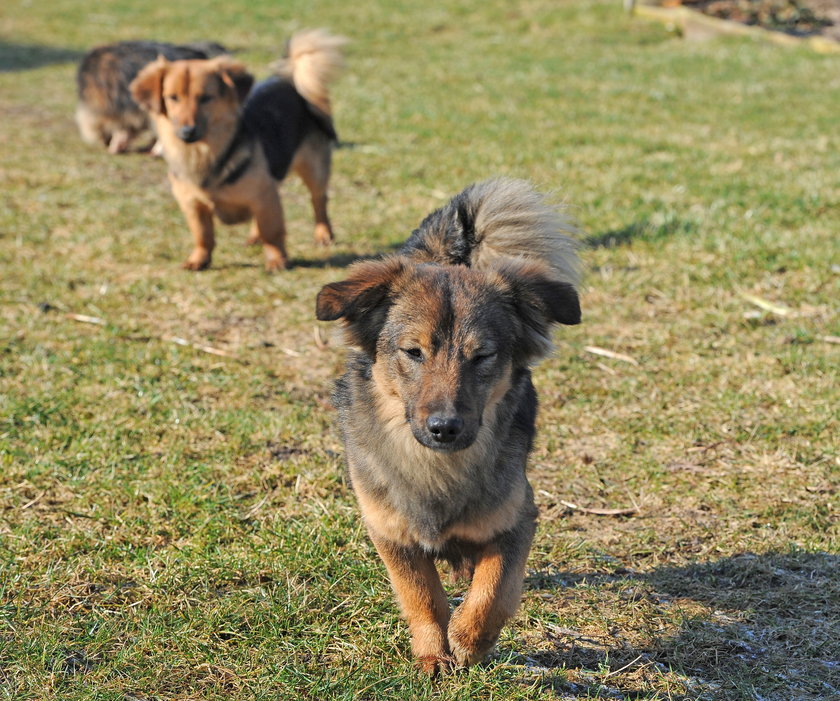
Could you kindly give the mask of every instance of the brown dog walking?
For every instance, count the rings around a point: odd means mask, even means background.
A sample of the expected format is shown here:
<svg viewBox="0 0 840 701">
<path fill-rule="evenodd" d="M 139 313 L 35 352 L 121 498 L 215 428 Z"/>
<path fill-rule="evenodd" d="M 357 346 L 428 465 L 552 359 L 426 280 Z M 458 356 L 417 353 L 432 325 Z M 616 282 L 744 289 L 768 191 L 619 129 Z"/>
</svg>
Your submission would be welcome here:
<svg viewBox="0 0 840 701">
<path fill-rule="evenodd" d="M 575 230 L 524 181 L 497 179 L 470 186 L 444 207 L 428 216 L 396 255 L 352 266 L 346 280 L 326 285 L 317 296 L 317 317 L 322 320 L 343 320 L 350 352 L 345 375 L 337 382 L 334 400 L 339 412 L 351 480 L 369 533 L 384 563 L 411 632 L 413 653 L 424 671 L 433 674 L 452 665 L 472 665 L 490 652 L 503 626 L 518 607 L 537 514 L 525 469 L 534 434 L 537 401 L 529 367 L 550 351 L 553 324 L 578 324 L 577 261 L 572 241 L 563 234 Z M 448 560 L 458 572 L 473 577 L 465 599 L 452 615 L 434 560 Z"/>
<path fill-rule="evenodd" d="M 167 164 L 173 193 L 186 219 L 195 244 L 183 267 L 194 271 L 209 267 L 215 243 L 214 216 L 228 225 L 253 220 L 249 242 L 263 244 L 266 268 L 270 271 L 287 267 L 286 232 L 278 185 L 291 169 L 298 173 L 309 190 L 316 219 L 315 240 L 327 246 L 334 238 L 327 212 L 327 187 L 330 174 L 332 145 L 337 138 L 332 121 L 328 85 L 341 67 L 340 47 L 345 41 L 320 30 L 297 33 L 289 42 L 288 55 L 278 75 L 252 87 L 254 80 L 241 64 L 225 55 L 211 60 L 190 60 L 171 62 L 162 57 L 145 67 L 131 84 L 132 96 L 152 117 Z"/>
</svg>

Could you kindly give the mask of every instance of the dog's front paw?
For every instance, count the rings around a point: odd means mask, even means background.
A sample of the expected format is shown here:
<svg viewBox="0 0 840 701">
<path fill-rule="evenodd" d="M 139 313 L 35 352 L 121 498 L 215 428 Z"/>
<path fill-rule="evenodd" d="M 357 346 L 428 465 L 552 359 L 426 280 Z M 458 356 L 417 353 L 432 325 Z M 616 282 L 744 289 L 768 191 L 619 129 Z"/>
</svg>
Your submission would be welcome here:
<svg viewBox="0 0 840 701">
<path fill-rule="evenodd" d="M 480 662 L 492 649 L 496 642 L 498 635 L 489 636 L 480 632 L 457 625 L 450 625 L 448 633 L 449 646 L 456 665 L 460 667 L 466 667 Z"/>
<path fill-rule="evenodd" d="M 416 664 L 421 672 L 431 677 L 434 677 L 452 670 L 455 664 L 455 660 L 452 656 L 446 655 L 426 655 L 416 658 Z"/>
<path fill-rule="evenodd" d="M 203 270 L 209 267 L 211 262 L 211 256 L 205 252 L 193 252 L 181 266 L 184 270 L 197 271 Z"/>
<path fill-rule="evenodd" d="M 288 269 L 289 265 L 287 259 L 281 256 L 273 257 L 266 257 L 265 268 L 267 272 L 271 273 Z"/>
</svg>

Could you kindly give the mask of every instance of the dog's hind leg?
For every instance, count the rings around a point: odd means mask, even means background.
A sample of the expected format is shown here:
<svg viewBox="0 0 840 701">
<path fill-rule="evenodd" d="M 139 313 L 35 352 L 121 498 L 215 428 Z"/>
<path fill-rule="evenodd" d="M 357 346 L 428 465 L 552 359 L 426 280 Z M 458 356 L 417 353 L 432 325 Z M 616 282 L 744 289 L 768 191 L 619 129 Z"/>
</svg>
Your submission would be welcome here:
<svg viewBox="0 0 840 701">
<path fill-rule="evenodd" d="M 526 517 L 512 530 L 502 534 L 484 547 L 477 556 L 473 580 L 463 602 L 453 613 L 448 629 L 448 643 L 458 665 L 467 666 L 480 661 L 493 647 L 505 622 L 514 614 L 520 603 L 526 561 L 535 530 L 534 517 Z"/>
<path fill-rule="evenodd" d="M 301 178 L 309 190 L 316 223 L 314 235 L 316 243 L 323 245 L 330 245 L 335 238 L 327 212 L 328 196 L 327 192 L 331 166 L 331 144 L 323 135 L 310 135 L 296 154 L 292 167 Z"/>
<path fill-rule="evenodd" d="M 378 537 L 371 531 L 371 538 L 388 571 L 389 577 L 402 611 L 408 622 L 412 640 L 412 652 L 423 673 L 434 675 L 449 668 L 451 660 L 447 644 L 446 629 L 449 618 L 449 605 L 432 557 L 419 549 L 400 546 Z"/>
</svg>

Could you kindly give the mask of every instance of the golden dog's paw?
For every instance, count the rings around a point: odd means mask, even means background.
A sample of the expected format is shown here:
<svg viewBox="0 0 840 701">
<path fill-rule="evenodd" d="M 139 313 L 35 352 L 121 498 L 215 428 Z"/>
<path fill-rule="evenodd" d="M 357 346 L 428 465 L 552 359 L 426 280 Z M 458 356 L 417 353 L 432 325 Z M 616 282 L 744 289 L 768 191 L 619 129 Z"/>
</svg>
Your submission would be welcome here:
<svg viewBox="0 0 840 701">
<path fill-rule="evenodd" d="M 434 677 L 448 672 L 452 670 L 455 664 L 455 659 L 449 655 L 441 654 L 443 655 L 425 655 L 421 656 L 416 659 L 416 664 L 420 671 L 429 676 Z"/>
<path fill-rule="evenodd" d="M 193 258 L 192 256 L 183 263 L 181 267 L 186 270 L 195 271 L 199 271 L 207 269 L 210 265 L 211 260 L 209 257 L 205 258 Z"/>
<path fill-rule="evenodd" d="M 457 667 L 465 667 L 473 665 L 481 661 L 492 649 L 498 636 L 489 637 L 466 631 L 460 631 L 456 627 L 453 631 L 451 627 L 448 635 L 450 648 Z"/>
<path fill-rule="evenodd" d="M 267 259 L 265 265 L 266 271 L 270 273 L 276 272 L 288 269 L 289 265 L 287 259 L 280 257 L 276 258 L 272 257 Z"/>
<path fill-rule="evenodd" d="M 316 243 L 323 246 L 330 246 L 334 240 L 334 236 L 330 227 L 322 223 L 318 223 L 315 228 L 314 237 Z"/>
</svg>

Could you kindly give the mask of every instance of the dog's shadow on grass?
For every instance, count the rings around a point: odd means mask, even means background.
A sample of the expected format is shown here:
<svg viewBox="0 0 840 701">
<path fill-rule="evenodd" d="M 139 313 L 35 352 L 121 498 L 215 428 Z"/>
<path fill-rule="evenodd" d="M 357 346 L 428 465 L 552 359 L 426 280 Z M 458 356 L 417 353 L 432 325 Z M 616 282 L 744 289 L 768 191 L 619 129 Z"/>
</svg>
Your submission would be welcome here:
<svg viewBox="0 0 840 701">
<path fill-rule="evenodd" d="M 22 44 L 0 39 L 0 73 L 22 71 L 34 69 L 48 65 L 80 61 L 85 52 L 80 51 L 34 44 Z"/>
<path fill-rule="evenodd" d="M 663 215 L 657 217 L 643 218 L 624 227 L 595 234 L 585 237 L 582 242 L 588 248 L 612 248 L 629 245 L 636 241 L 656 242 L 675 236 L 696 233 L 697 226 L 694 221 L 677 217 L 673 215 Z"/>
<path fill-rule="evenodd" d="M 349 253 L 336 253 L 322 259 L 290 258 L 290 271 L 298 268 L 305 269 L 332 268 L 344 268 L 358 261 L 376 259 L 380 255 L 368 255 Z M 257 269 L 262 267 L 262 262 L 251 262 L 236 261 L 218 264 L 214 263 L 208 272 L 250 268 Z M 275 274 L 284 274 L 280 272 Z"/>
<path fill-rule="evenodd" d="M 323 259 L 303 259 L 293 258 L 290 262 L 292 268 L 305 268 L 309 269 L 334 267 L 341 268 L 347 267 L 356 262 L 375 259 L 381 256 L 377 255 L 368 255 L 349 253 L 336 253 Z"/>
<path fill-rule="evenodd" d="M 525 585 L 529 590 L 562 596 L 572 617 L 578 595 L 590 618 L 589 602 L 600 599 L 604 602 L 600 615 L 609 620 L 616 601 L 624 601 L 622 614 L 615 613 L 608 638 L 577 631 L 573 622 L 566 627 L 555 626 L 551 638 L 555 649 L 525 653 L 523 663 L 540 674 L 538 685 L 567 697 L 576 694 L 586 698 L 612 694 L 620 698 L 662 698 L 655 680 L 671 670 L 688 683 L 690 694 L 679 698 L 752 699 L 807 699 L 840 698 L 840 556 L 824 553 L 791 552 L 757 555 L 749 553 L 712 562 L 679 567 L 662 567 L 651 572 L 602 575 L 555 574 L 530 576 Z"/>
</svg>

